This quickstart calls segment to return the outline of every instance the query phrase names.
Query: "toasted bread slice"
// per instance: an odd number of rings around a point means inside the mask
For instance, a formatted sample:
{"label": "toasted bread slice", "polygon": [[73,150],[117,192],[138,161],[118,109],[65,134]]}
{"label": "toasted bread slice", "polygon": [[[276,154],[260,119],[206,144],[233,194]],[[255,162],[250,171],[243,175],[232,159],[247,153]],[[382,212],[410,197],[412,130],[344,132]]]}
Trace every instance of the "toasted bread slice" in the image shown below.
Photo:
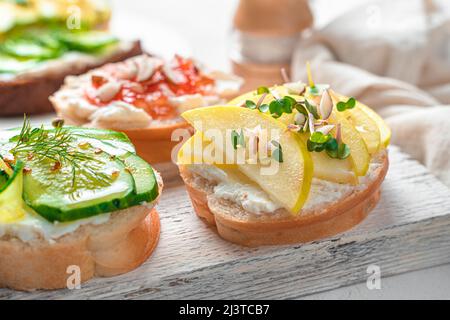
{"label": "toasted bread slice", "polygon": [[51,68],[51,70],[41,70],[38,72],[31,72],[14,78],[10,80],[0,80],[0,116],[10,116],[28,114],[36,114],[50,112],[54,110],[48,98],[63,85],[66,76],[71,75],[79,75],[84,73],[91,69],[97,68],[105,64],[110,63],[118,62],[137,55],[142,54],[141,42],[137,41],[122,46],[101,58],[96,58],[89,61],[70,61],[62,63],[58,68]]}
{"label": "toasted bread slice", "polygon": [[[0,237],[0,287],[5,287],[17,290],[27,291],[41,289],[48,290],[66,288],[72,274],[70,267],[79,268],[81,284],[94,277],[109,277],[129,272],[138,267],[147,260],[156,247],[160,234],[160,222],[158,214],[153,206],[157,203],[156,199],[153,203],[129,208],[112,213],[110,218],[106,223],[98,225],[89,224],[79,227],[76,231],[66,235],[51,243],[45,239],[41,239],[26,243],[14,237],[8,236]],[[160,195],[163,187],[161,179],[159,179]]]}
{"label": "toasted bread slice", "polygon": [[387,151],[384,150],[377,154],[371,162],[375,164],[360,185],[354,187],[351,192],[344,195],[335,202],[316,206],[310,209],[304,210],[297,216],[291,215],[288,211],[281,209],[271,213],[263,214],[254,214],[244,210],[240,205],[229,200],[218,198],[214,193],[215,184],[192,172],[185,166],[180,166],[181,175],[185,183],[195,211],[200,218],[208,225],[214,228],[222,238],[231,242],[246,246],[276,245],[298,243],[304,243],[332,236],[350,229],[362,221],[376,205],[380,198],[380,187],[387,173],[389,165]]}

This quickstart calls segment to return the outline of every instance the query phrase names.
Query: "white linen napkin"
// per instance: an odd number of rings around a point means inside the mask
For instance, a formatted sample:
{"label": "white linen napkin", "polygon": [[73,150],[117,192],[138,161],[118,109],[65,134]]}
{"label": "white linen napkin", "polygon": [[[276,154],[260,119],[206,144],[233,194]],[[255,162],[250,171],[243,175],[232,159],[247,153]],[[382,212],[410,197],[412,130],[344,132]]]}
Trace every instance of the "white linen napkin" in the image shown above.
{"label": "white linen napkin", "polygon": [[320,30],[313,30],[310,34],[299,41],[293,56],[292,75],[293,79],[306,81],[305,63],[310,60],[314,78],[317,83],[328,83],[339,93],[356,98],[374,109],[382,115],[391,127],[393,134],[392,142],[421,162],[450,188],[450,1],[444,0],[399,0],[393,1],[379,0],[370,2],[345,13]]}

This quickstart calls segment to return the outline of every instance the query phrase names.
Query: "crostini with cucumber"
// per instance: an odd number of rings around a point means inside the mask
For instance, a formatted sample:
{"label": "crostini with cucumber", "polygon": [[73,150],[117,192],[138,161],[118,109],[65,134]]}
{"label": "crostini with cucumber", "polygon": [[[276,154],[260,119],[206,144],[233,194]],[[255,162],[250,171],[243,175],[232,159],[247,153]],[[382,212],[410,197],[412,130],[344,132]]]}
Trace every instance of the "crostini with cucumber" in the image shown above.
{"label": "crostini with cucumber", "polygon": [[0,116],[8,116],[49,112],[53,110],[48,97],[60,88],[66,76],[81,74],[89,70],[111,62],[118,62],[142,53],[139,41],[130,41],[122,40],[110,33],[107,29],[111,14],[110,8],[105,1],[80,0],[76,1],[62,0],[55,1],[41,0],[29,0],[25,1],[0,1],[0,76]]}
{"label": "crostini with cucumber", "polygon": [[160,232],[160,224],[158,214],[154,208],[162,191],[163,183],[158,173],[146,162],[136,155],[134,147],[126,135],[108,130],[92,129],[64,126],[63,120],[55,120],[52,126],[33,127],[26,118],[22,128],[0,131],[0,286],[20,290],[55,289],[68,287],[69,276],[78,276],[80,284],[94,277],[107,277],[125,273],[137,268],[151,255],[157,244]]}

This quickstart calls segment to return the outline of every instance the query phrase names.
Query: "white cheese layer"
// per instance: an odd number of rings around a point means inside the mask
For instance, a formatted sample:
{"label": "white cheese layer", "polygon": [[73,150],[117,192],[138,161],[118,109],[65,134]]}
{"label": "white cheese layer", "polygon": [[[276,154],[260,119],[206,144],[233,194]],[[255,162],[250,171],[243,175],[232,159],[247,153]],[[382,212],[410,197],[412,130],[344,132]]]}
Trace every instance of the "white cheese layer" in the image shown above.
{"label": "white cheese layer", "polygon": [[119,53],[128,51],[133,47],[133,42],[125,41],[121,41],[117,45],[113,45],[101,54],[95,55],[78,52],[69,52],[58,58],[44,61],[28,70],[23,71],[16,74],[0,74],[0,81],[11,81],[22,80],[50,75],[57,73],[65,72],[70,73],[74,70],[85,69],[86,66],[94,66],[102,64],[112,56]]}
{"label": "white cheese layer", "polygon": [[0,239],[4,236],[9,236],[16,237],[24,242],[28,242],[43,238],[44,239],[50,242],[54,241],[67,234],[74,232],[83,225],[93,224],[91,225],[99,225],[108,222],[110,218],[110,214],[102,214],[91,218],[65,223],[51,223],[29,209],[25,217],[21,220],[5,224],[0,224]]}
{"label": "white cheese layer", "polygon": [[[169,104],[175,107],[178,115],[174,119],[162,120],[152,119],[143,109],[137,108],[133,105],[125,102],[113,100],[101,107],[91,104],[85,97],[86,88],[90,88],[93,75],[100,75],[109,81],[118,83],[124,80],[112,79],[104,69],[100,68],[76,77],[67,77],[63,88],[54,95],[51,100],[59,115],[73,124],[82,126],[124,130],[131,129],[140,129],[176,123],[183,120],[178,116],[187,110],[226,102],[227,98],[238,93],[243,82],[241,78],[221,72],[205,72],[203,73],[215,81],[214,94],[208,95],[195,94],[176,96],[170,92],[166,92],[168,97]],[[139,70],[124,70],[132,66],[145,66],[165,63],[157,58],[142,55],[130,59],[121,64],[117,64],[117,68],[122,74],[139,72]]]}
{"label": "white cheese layer", "polygon": [[[218,197],[231,201],[241,206],[247,211],[256,214],[270,214],[282,207],[255,183],[248,181],[237,180],[233,177],[223,170],[215,166],[202,164],[203,165],[189,165],[190,171],[209,181],[217,184],[214,188],[214,195]],[[373,173],[380,164],[372,163],[368,175],[362,178],[360,186],[355,186],[348,184],[341,184],[314,178],[312,181],[309,197],[302,210],[313,210],[317,207],[333,203],[348,195],[362,187],[369,181],[373,179]]]}

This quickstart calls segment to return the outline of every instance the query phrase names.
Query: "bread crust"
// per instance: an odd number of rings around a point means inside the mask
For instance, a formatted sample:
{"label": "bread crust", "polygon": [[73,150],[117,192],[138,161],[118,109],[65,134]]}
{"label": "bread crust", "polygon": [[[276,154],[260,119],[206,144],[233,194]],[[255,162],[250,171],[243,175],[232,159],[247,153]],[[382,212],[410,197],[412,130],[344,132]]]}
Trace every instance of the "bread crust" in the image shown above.
{"label": "bread crust", "polygon": [[[100,225],[83,225],[74,232],[66,235],[53,242],[43,239],[27,243],[15,238],[0,238],[0,286],[21,291],[44,290],[49,290],[66,288],[70,282],[73,270],[67,268],[74,266],[79,267],[81,284],[95,277],[110,277],[126,273],[137,268],[148,259],[156,247],[160,236],[160,222],[158,213],[153,207],[157,202],[157,200],[150,205],[137,206],[112,213],[108,222]],[[162,191],[162,182],[160,182],[160,195]]]}
{"label": "bread crust", "polygon": [[[298,216],[292,216],[285,210],[279,210],[274,214],[251,219],[252,215],[233,202],[215,197],[211,186],[196,183],[197,177],[185,166],[180,166],[180,173],[185,183],[196,214],[208,225],[212,227],[224,239],[237,244],[251,247],[267,245],[278,245],[309,242],[324,238],[330,237],[348,230],[363,221],[380,200],[380,187],[388,171],[389,163],[387,151],[383,151],[379,156],[382,165],[375,170],[373,179],[361,189],[356,189],[349,196],[344,197],[330,205],[304,212]],[[237,210],[244,214],[236,214]]]}
{"label": "bread crust", "polygon": [[0,116],[11,116],[27,114],[38,114],[52,112],[53,108],[48,98],[62,86],[67,75],[79,75],[85,73],[91,69],[97,68],[105,64],[117,62],[142,54],[142,50],[140,42],[136,40],[128,51],[124,52],[118,52],[99,64],[86,66],[86,65],[75,66],[69,73],[64,69],[63,72],[50,74],[45,76],[33,77],[23,79],[8,81],[0,81]]}

